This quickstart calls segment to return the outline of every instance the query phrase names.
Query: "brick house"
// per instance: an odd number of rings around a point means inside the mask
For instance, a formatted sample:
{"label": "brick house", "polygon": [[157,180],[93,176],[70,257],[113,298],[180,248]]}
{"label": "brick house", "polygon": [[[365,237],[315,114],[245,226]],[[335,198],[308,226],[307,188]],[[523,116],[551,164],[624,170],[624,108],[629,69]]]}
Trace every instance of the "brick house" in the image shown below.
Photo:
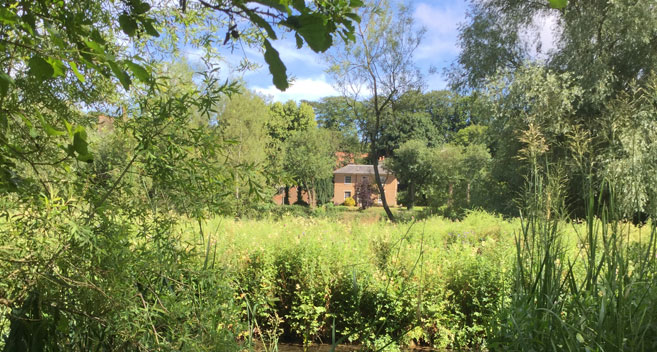
{"label": "brick house", "polygon": [[[285,187],[279,187],[276,193],[273,198],[274,203],[278,205],[283,205],[285,200]],[[298,186],[291,186],[289,189],[289,204],[295,204],[298,200]],[[308,193],[302,189],[301,194],[303,202],[310,204],[310,199]]]}
{"label": "brick house", "polygon": [[[355,197],[355,193],[356,185],[362,182],[363,179],[374,184],[375,180],[373,165],[367,165],[349,164],[334,171],[334,190],[333,203],[337,205],[342,204],[347,197]],[[379,165],[379,172],[384,189],[388,205],[393,206],[397,206],[397,191],[398,181],[393,173]],[[381,204],[380,198],[377,194],[377,199],[374,204]]]}

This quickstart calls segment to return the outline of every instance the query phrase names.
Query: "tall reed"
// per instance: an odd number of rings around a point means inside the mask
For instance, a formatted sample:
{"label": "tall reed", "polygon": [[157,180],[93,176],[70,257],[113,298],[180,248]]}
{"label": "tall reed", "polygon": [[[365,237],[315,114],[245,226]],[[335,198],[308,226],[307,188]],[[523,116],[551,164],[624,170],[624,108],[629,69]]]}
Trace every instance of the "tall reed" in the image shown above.
{"label": "tall reed", "polygon": [[[577,351],[657,351],[657,257],[656,245],[657,235],[655,220],[640,229],[638,236],[631,230],[635,228],[625,215],[620,213],[613,180],[606,180],[594,187],[590,168],[583,187],[586,206],[585,227],[572,225],[577,235],[575,239],[564,236],[564,228],[569,221],[562,193],[564,181],[559,168],[547,162],[540,162],[542,148],[525,149],[530,166],[521,219],[522,226],[516,237],[516,262],[513,280],[514,290],[511,298],[501,311],[502,325],[491,327],[489,345],[492,350]],[[524,141],[535,144],[541,140],[527,133]]]}

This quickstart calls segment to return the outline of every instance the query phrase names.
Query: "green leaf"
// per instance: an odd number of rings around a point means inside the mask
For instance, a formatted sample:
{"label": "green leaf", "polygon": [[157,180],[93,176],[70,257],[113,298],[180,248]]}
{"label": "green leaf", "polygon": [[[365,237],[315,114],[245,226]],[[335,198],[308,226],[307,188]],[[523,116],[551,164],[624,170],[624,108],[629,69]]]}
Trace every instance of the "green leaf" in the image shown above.
{"label": "green leaf", "polygon": [[155,28],[153,25],[154,20],[150,20],[146,21],[147,20],[143,21],[142,22],[142,23],[147,34],[148,34],[154,37],[159,37],[159,33]]}
{"label": "green leaf", "polygon": [[265,47],[265,52],[264,56],[265,60],[269,67],[269,70],[273,77],[273,82],[277,89],[283,91],[289,87],[289,84],[287,80],[286,67],[280,59],[278,51],[274,49],[269,40],[265,39],[264,43]]}
{"label": "green leaf", "polygon": [[238,5],[239,8],[246,13],[249,18],[249,20],[267,32],[268,37],[275,40],[277,37],[275,32],[269,23],[261,17],[243,5]]}
{"label": "green leaf", "polygon": [[567,6],[568,0],[549,0],[549,6],[555,9],[563,9]]}
{"label": "green leaf", "polygon": [[53,76],[54,70],[52,66],[44,59],[39,56],[34,56],[28,60],[28,64],[29,70],[29,74],[40,80],[44,80]]}
{"label": "green leaf", "polygon": [[108,63],[111,69],[115,76],[116,77],[117,77],[124,88],[124,89],[128,90],[131,84],[131,81],[129,75],[123,70],[118,66],[116,62],[110,61]]}
{"label": "green leaf", "polygon": [[292,6],[297,10],[301,12],[305,12],[307,9],[307,7],[304,0],[292,0]]}
{"label": "green leaf", "polygon": [[124,13],[119,16],[118,21],[121,28],[124,33],[131,37],[135,35],[136,32],[138,27],[137,23],[134,18],[125,13]]}
{"label": "green leaf", "polygon": [[75,152],[74,148],[72,144],[68,144],[66,147],[62,146],[59,147],[66,152],[70,157],[75,157]]}
{"label": "green leaf", "polygon": [[21,19],[23,23],[22,27],[31,35],[34,36],[36,31],[36,17],[31,13],[27,13],[23,15],[22,14]]}
{"label": "green leaf", "polygon": [[295,37],[296,41],[297,49],[301,49],[303,46],[303,40],[301,36],[297,33],[295,33]]}
{"label": "green leaf", "polygon": [[66,67],[62,61],[57,59],[52,58],[48,58],[47,61],[51,66],[53,69],[53,77],[63,76],[65,73]]}
{"label": "green leaf", "polygon": [[73,135],[73,131],[72,126],[68,121],[64,121],[65,126],[70,137],[71,136]]}
{"label": "green leaf", "polygon": [[361,0],[351,0],[350,3],[350,7],[354,8],[357,7],[362,7],[364,4],[365,3]]}
{"label": "green leaf", "polygon": [[291,28],[296,30],[305,40],[313,51],[318,52],[324,52],[331,46],[332,40],[330,33],[324,22],[324,17],[320,14],[315,13],[313,14],[303,14],[299,16],[290,16],[288,20]]}
{"label": "green leaf", "polygon": [[46,122],[43,116],[39,115],[40,122],[48,136],[56,136],[67,135],[66,131],[61,131],[56,129],[52,126]]}
{"label": "green leaf", "polygon": [[84,83],[85,82],[85,78],[80,72],[78,69],[77,64],[74,62],[69,62],[69,66],[70,66],[73,72],[76,76],[80,82]]}
{"label": "green leaf", "polygon": [[13,80],[10,76],[3,72],[0,72],[0,96],[5,96],[7,93],[11,84],[13,84]]}
{"label": "green leaf", "polygon": [[580,333],[577,333],[576,336],[577,341],[583,344],[585,341],[583,337]]}
{"label": "green leaf", "polygon": [[0,7],[0,22],[7,25],[12,25],[16,23],[18,21],[19,17],[13,12],[6,8],[2,7],[1,9]]}
{"label": "green leaf", "polygon": [[126,61],[126,64],[129,69],[137,79],[138,79],[144,83],[149,84],[151,81],[151,77],[149,73],[145,68],[140,65],[130,61]]}
{"label": "green leaf", "polygon": [[135,13],[140,15],[145,13],[149,11],[151,7],[148,3],[144,2],[135,2],[137,3],[133,3],[133,8]]}
{"label": "green leaf", "polygon": [[[73,139],[72,150],[76,152],[77,154],[76,158],[81,161],[89,162],[93,160],[92,155],[88,152],[88,147],[86,131],[80,126],[78,126],[74,133]],[[71,146],[69,146],[68,150],[70,155]]]}
{"label": "green leaf", "polygon": [[90,163],[91,162],[93,162],[93,155],[90,153],[86,153],[88,154],[80,154],[76,156],[76,158],[77,160]]}
{"label": "green leaf", "polygon": [[102,45],[94,41],[90,40],[85,40],[84,42],[87,47],[88,47],[98,54],[101,55],[105,55],[105,51]]}

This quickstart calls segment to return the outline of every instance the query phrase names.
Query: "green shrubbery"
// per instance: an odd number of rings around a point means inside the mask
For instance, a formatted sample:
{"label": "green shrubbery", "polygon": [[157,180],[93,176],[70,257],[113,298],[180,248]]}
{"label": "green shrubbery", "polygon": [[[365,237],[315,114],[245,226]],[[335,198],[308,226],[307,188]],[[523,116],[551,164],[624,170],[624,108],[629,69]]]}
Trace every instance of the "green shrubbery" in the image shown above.
{"label": "green shrubbery", "polygon": [[[218,229],[223,235],[217,244],[218,260],[234,277],[237,289],[234,294],[242,305],[243,323],[259,327],[253,337],[308,344],[322,342],[356,343],[373,350],[384,348],[390,350],[412,343],[437,347],[476,347],[485,345],[485,326],[495,319],[496,307],[507,292],[504,282],[508,251],[512,248],[511,236],[513,224],[484,213],[473,213],[459,223],[434,217],[416,224],[392,224],[381,222],[364,225],[356,223],[337,223],[330,219],[285,216],[281,221],[232,220],[222,219]],[[452,238],[463,238],[468,240],[456,241]]]}

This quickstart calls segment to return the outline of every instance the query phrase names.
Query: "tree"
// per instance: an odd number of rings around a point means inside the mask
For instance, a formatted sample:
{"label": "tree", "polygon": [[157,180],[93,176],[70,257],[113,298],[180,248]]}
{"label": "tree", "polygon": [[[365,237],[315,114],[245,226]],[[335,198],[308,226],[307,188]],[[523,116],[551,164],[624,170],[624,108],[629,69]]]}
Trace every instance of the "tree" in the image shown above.
{"label": "tree", "polygon": [[367,179],[361,179],[361,181],[356,185],[355,190],[355,194],[357,202],[360,205],[361,209],[366,209],[370,207],[374,204],[374,200],[372,198],[373,194],[378,194],[376,187]]}
{"label": "tree", "polygon": [[[503,68],[513,70],[521,67],[528,61],[544,61],[547,67],[563,72],[568,71],[575,75],[578,84],[593,94],[586,99],[597,100],[624,88],[631,80],[645,78],[647,73],[653,72],[657,66],[657,55],[653,49],[656,41],[654,25],[637,26],[641,23],[654,23],[657,18],[657,10],[648,2],[621,1],[615,2],[604,1],[570,2],[562,9],[552,8],[547,1],[528,2],[519,0],[495,0],[473,3],[469,16],[469,22],[461,29],[460,40],[463,50],[458,59],[459,63],[454,83],[465,83],[471,87],[482,87],[487,79]],[[552,18],[558,26],[553,34],[558,45],[548,51],[542,50],[540,41],[539,33],[542,29],[535,21],[542,18]],[[534,48],[528,42],[534,38],[538,39]],[[542,53],[542,57],[534,53]]]}
{"label": "tree", "polygon": [[444,200],[449,208],[453,208],[455,204],[455,190],[464,178],[463,167],[463,152],[462,148],[451,144],[445,144],[432,149],[427,158],[431,169],[430,176],[431,188],[430,193],[432,200],[434,206],[442,205]]}
{"label": "tree", "polygon": [[336,137],[340,139],[339,148],[340,151],[357,155],[361,154],[362,147],[359,136],[357,116],[352,110],[348,100],[343,97],[326,97],[317,102],[308,102],[314,109],[317,122],[319,127],[331,130],[337,132]]}
{"label": "tree", "polygon": [[308,193],[311,206],[316,203],[315,191],[319,182],[331,177],[335,163],[335,146],[330,143],[329,134],[324,130],[314,128],[296,132],[286,141],[285,168],[297,183],[299,187],[303,187]]}
{"label": "tree", "polygon": [[453,143],[466,147],[470,145],[475,145],[479,144],[484,145],[490,145],[490,137],[488,134],[488,126],[483,125],[472,124],[458,131],[453,139]]}
{"label": "tree", "polygon": [[[216,122],[223,138],[234,143],[228,147],[226,151],[229,156],[230,163],[236,168],[249,167],[264,168],[268,160],[267,148],[271,143],[271,138],[268,132],[267,126],[270,116],[270,110],[262,98],[246,89],[244,92],[232,96],[223,100],[219,107]],[[235,177],[235,198],[240,205],[245,200],[245,195],[240,195],[240,189],[245,186],[240,178]],[[263,179],[258,183],[264,183]]]}
{"label": "tree", "polygon": [[[169,80],[156,63],[174,56],[154,45],[157,36],[174,48],[182,44],[174,33],[194,23],[196,44],[207,49],[224,42],[215,37],[220,28],[228,34],[227,41],[240,39],[261,45],[276,86],[283,89],[287,84],[285,68],[269,40],[278,37],[272,26],[280,25],[293,31],[298,43],[321,53],[333,43],[333,37],[350,38],[356,18],[351,11],[358,3],[339,0],[304,2],[270,1],[258,4],[230,1],[145,2],[139,0],[119,1],[9,1],[0,5],[0,173],[1,211],[10,221],[0,221],[0,246],[3,252],[0,264],[0,304],[10,324],[3,350],[152,350],[222,348],[235,342],[230,329],[216,324],[218,315],[232,322],[240,319],[231,308],[223,308],[228,296],[218,283],[222,273],[206,260],[201,269],[199,253],[182,248],[177,226],[179,215],[200,219],[212,213],[231,214],[230,208],[224,206],[234,173],[241,172],[223,164],[225,145],[217,140],[216,129],[209,127],[214,103],[227,94],[235,93],[235,86],[220,77],[212,65],[201,75],[202,85],[181,87]],[[114,130],[95,136],[97,115],[86,113],[96,109],[114,121]],[[200,294],[188,287],[207,284],[217,288]],[[212,246],[199,221],[199,231],[208,251]],[[206,117],[206,124],[198,123],[198,115]]]}
{"label": "tree", "polygon": [[361,120],[368,121],[363,133],[370,146],[369,159],[374,166],[375,178],[384,208],[389,219],[393,221],[394,217],[388,205],[378,169],[379,159],[379,143],[383,119],[387,108],[405,92],[418,89],[422,83],[421,77],[413,62],[413,54],[421,41],[424,31],[415,29],[409,7],[403,7],[393,12],[386,0],[369,1],[366,6],[359,11],[361,22],[355,26],[355,42],[336,47],[329,56],[331,72],[337,83],[338,88],[348,100],[353,112],[357,112],[356,105],[360,98],[367,98],[365,116],[359,116]]}
{"label": "tree", "polygon": [[[560,125],[562,130],[556,134],[543,130],[551,148],[551,162],[568,163],[567,136],[577,130],[586,131],[595,155],[603,155],[614,142],[608,133],[608,117],[613,114],[613,105],[619,97],[647,88],[651,77],[657,69],[657,54],[654,49],[657,44],[656,28],[657,10],[649,1],[532,1],[534,2],[493,0],[473,3],[467,24],[461,28],[460,41],[463,50],[459,56],[459,62],[452,72],[453,86],[485,92],[505,79],[511,81],[523,78],[527,66],[540,66],[553,76],[568,75],[568,84],[581,90],[581,94],[572,101],[573,111],[563,120],[555,120],[553,126]],[[579,202],[572,211],[581,215],[584,209],[581,197],[582,186],[588,176],[570,169],[567,183],[569,203]],[[541,46],[540,33],[546,29],[537,24],[546,19],[555,24],[552,34],[555,43],[547,51]],[[597,170],[595,180],[603,180]],[[526,82],[540,86],[542,81]],[[504,91],[496,90],[497,94],[506,95]],[[501,96],[492,99],[499,101]],[[490,131],[499,136],[497,131]]]}
{"label": "tree", "polygon": [[409,140],[396,149],[392,158],[389,159],[388,167],[392,170],[401,183],[407,186],[407,194],[406,207],[410,210],[415,206],[415,196],[417,191],[430,180],[431,169],[427,159],[429,151],[424,141],[420,140]]}
{"label": "tree", "polygon": [[434,146],[444,142],[440,132],[436,128],[429,113],[425,110],[417,98],[418,96],[422,96],[422,93],[413,91],[405,94],[397,101],[391,104],[391,108],[386,111],[382,119],[380,136],[378,142],[379,150],[378,154],[387,157],[394,155],[394,151],[407,141],[414,140],[423,140],[425,145]]}
{"label": "tree", "polygon": [[307,103],[313,107],[315,114],[318,126],[324,128],[342,132],[346,136],[354,136],[358,134],[356,122],[354,115],[348,100],[343,97],[323,97],[320,101]]}
{"label": "tree", "polygon": [[270,106],[270,115],[267,125],[268,131],[271,138],[267,150],[269,154],[269,168],[277,179],[276,181],[285,184],[284,204],[289,204],[289,197],[290,183],[286,173],[287,167],[287,158],[285,154],[287,149],[287,141],[298,132],[317,128],[313,109],[306,103],[297,104],[290,100],[284,104],[277,102]]}
{"label": "tree", "polygon": [[464,148],[463,163],[463,172],[466,185],[466,206],[471,207],[472,203],[471,199],[472,191],[472,185],[484,185],[489,175],[490,170],[491,156],[486,145],[482,144],[469,144]]}

